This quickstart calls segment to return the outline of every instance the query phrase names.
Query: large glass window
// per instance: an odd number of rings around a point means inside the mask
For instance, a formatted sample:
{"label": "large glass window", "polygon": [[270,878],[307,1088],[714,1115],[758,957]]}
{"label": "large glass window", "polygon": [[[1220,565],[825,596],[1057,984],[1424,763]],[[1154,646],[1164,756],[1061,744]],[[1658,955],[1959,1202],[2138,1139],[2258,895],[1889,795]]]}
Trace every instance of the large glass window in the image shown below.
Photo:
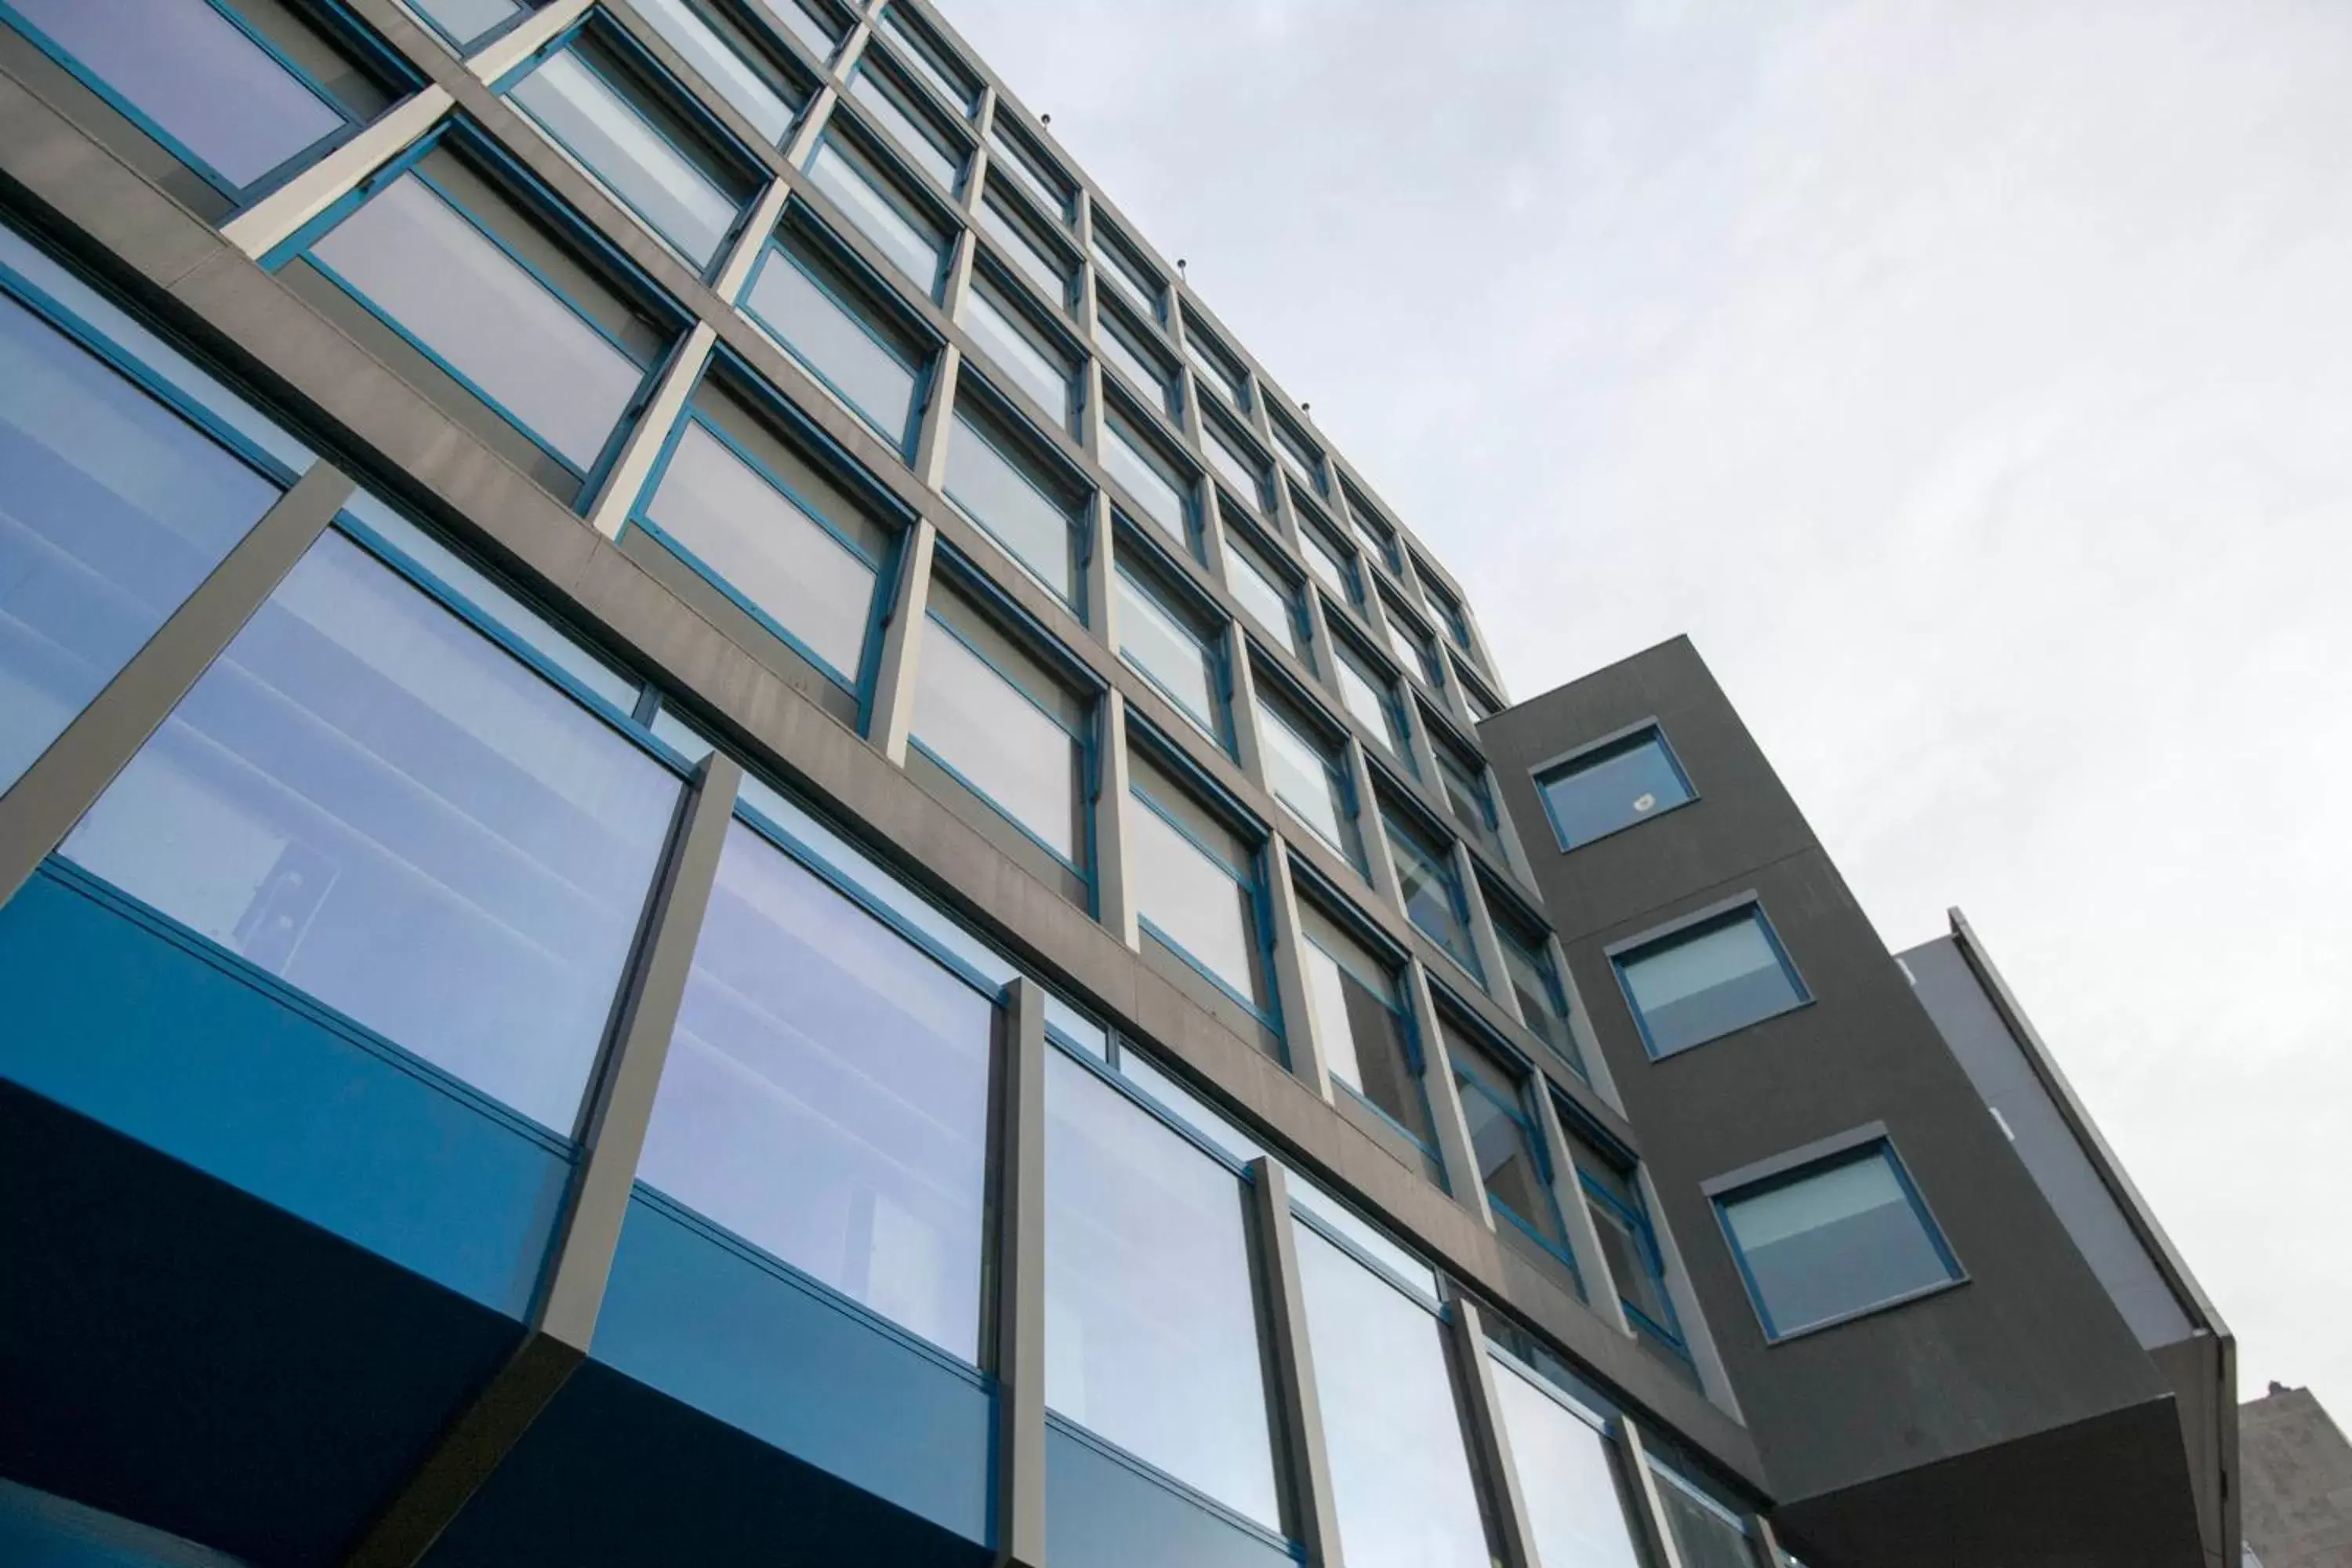
{"label": "large glass window", "polygon": [[1622,1303],[1636,1331],[1650,1342],[1685,1357],[1678,1317],[1666,1289],[1664,1258],[1639,1184],[1637,1168],[1631,1156],[1583,1134],[1576,1119],[1564,1113],[1560,1120],[1576,1166],[1580,1189]]}
{"label": "large glass window", "polygon": [[532,6],[524,0],[409,0],[410,5],[436,26],[457,49],[467,50],[491,32],[528,14]]}
{"label": "large glass window", "polygon": [[1391,647],[1402,665],[1413,671],[1425,685],[1434,691],[1444,685],[1443,662],[1433,637],[1404,609],[1396,597],[1383,591],[1380,595],[1383,620]]}
{"label": "large glass window", "polygon": [[1123,378],[1149,404],[1173,418],[1180,405],[1176,371],[1159,349],[1150,345],[1149,333],[1130,321],[1116,303],[1098,304],[1097,338],[1103,363]]}
{"label": "large glass window", "polygon": [[614,191],[625,204],[699,268],[710,268],[757,184],[733,158],[720,153],[715,138],[675,104],[676,89],[592,27],[509,89],[509,98]]}
{"label": "large glass window", "polygon": [[1074,297],[1077,264],[1043,224],[1028,216],[1024,202],[991,184],[975,213],[979,227],[1000,250],[1004,259],[1058,307],[1066,310]]}
{"label": "large glass window", "polygon": [[1043,208],[1059,221],[1068,223],[1073,217],[1075,185],[1027,133],[1013,123],[1010,108],[1002,103],[992,119],[989,138],[992,167],[1005,170]]}
{"label": "large glass window", "polygon": [[1046,1073],[1046,1399],[1050,1408],[1276,1532],[1281,1529],[1242,1188],[1235,1176],[1062,1052],[1051,1051]]}
{"label": "large glass window", "polygon": [[976,78],[931,30],[900,5],[892,5],[884,8],[881,20],[898,53],[923,81],[960,114],[969,119],[977,110],[980,93]]}
{"label": "large glass window", "polygon": [[820,141],[806,167],[811,183],[836,204],[846,218],[927,296],[934,296],[940,282],[951,238],[946,226],[889,177],[872,158],[829,134]]}
{"label": "large glass window", "polygon": [[1404,910],[1414,926],[1475,975],[1480,972],[1470,931],[1467,899],[1448,848],[1400,818],[1392,809],[1382,812],[1383,826],[1398,878]]}
{"label": "large glass window", "polygon": [[1349,1568],[1490,1568],[1490,1551],[1449,1375],[1443,1328],[1431,1311],[1371,1272],[1305,1224],[1293,1224],[1341,1547]]}
{"label": "large glass window", "polygon": [[1224,533],[1223,549],[1228,586],[1244,609],[1281,647],[1304,662],[1308,658],[1301,630],[1302,607],[1297,586],[1253,545],[1242,542],[1230,523]]}
{"label": "large glass window", "polygon": [[681,427],[638,518],[667,545],[699,568],[845,689],[859,689],[873,620],[879,570],[889,546],[889,535],[735,401],[706,387]]}
{"label": "large glass window", "polygon": [[1495,895],[1487,898],[1506,972],[1521,1020],[1530,1031],[1548,1045],[1580,1077],[1588,1076],[1570,1023],[1568,999],[1543,933],[1500,910]]}
{"label": "large glass window", "polygon": [[1659,1502],[1683,1568],[1757,1568],[1760,1559],[1743,1521],[1732,1509],[1702,1491],[1679,1473],[1654,1458],[1650,1468],[1656,1479]]}
{"label": "large glass window", "polygon": [[984,997],[740,820],[730,825],[646,1135],[638,1179],[807,1275],[968,1362],[977,1362],[993,1005]]}
{"label": "large glass window", "polygon": [[918,395],[933,345],[906,320],[883,291],[841,258],[810,213],[793,207],[756,266],[741,300],[744,310],[775,335],[792,355],[903,454],[910,452],[915,437]]}
{"label": "large glass window", "polygon": [[1203,447],[1212,468],[1244,503],[1262,512],[1269,506],[1269,489],[1263,464],[1240,437],[1228,431],[1213,419],[1204,419],[1202,426]]}
{"label": "large glass window", "polygon": [[1160,446],[1118,415],[1107,415],[1101,457],[1106,470],[1125,487],[1142,515],[1189,552],[1193,550],[1190,484],[1171,459],[1161,454]]}
{"label": "large glass window", "polygon": [[1266,678],[1261,677],[1257,686],[1260,748],[1270,791],[1339,854],[1361,868],[1362,852],[1353,788],[1343,744],[1332,740],[1284,699],[1269,690]]}
{"label": "large glass window", "polygon": [[171,151],[232,196],[247,195],[346,132],[352,122],[349,114],[279,50],[264,44],[254,31],[206,0],[148,0],[131,19],[114,6],[86,0],[10,0],[10,8],[47,43],[161,139]]}
{"label": "large glass window", "polygon": [[1377,671],[1370,660],[1343,641],[1335,647],[1334,669],[1344,706],[1383,746],[1392,758],[1412,770],[1410,747],[1402,729],[1402,715],[1391,679]]}
{"label": "large glass window", "polygon": [[[788,79],[729,16],[703,0],[634,0],[634,7],[714,89],[734,106],[768,142],[781,146],[808,93],[802,85]],[[779,0],[784,9],[792,9],[791,0]]]}
{"label": "large glass window", "polygon": [[1959,1279],[1961,1272],[1889,1143],[1882,1140],[1714,1199],[1768,1338],[1776,1339],[1912,1297]]}
{"label": "large glass window", "polygon": [[1651,726],[1586,752],[1538,775],[1538,787],[1562,849],[1571,849],[1694,799],[1692,788],[1660,731]]}
{"label": "large glass window", "polygon": [[1316,1037],[1332,1078],[1377,1109],[1420,1144],[1426,1158],[1433,1152],[1436,1139],[1422,1077],[1422,1062],[1402,996],[1402,979],[1396,963],[1381,958],[1309,900],[1302,898],[1297,907],[1303,942],[1300,953]]}
{"label": "large glass window", "polygon": [[512,240],[522,219],[494,205],[496,198],[445,152],[438,151],[383,184],[310,247],[307,259],[387,321],[411,343],[579,476],[593,470],[630,408],[668,333],[651,341],[619,333],[520,258]]}
{"label": "large glass window", "polygon": [[1219,636],[1200,618],[1171,608],[1165,590],[1143,582],[1123,566],[1115,574],[1118,605],[1118,636],[1121,655],[1220,747],[1226,747],[1226,678]]}
{"label": "large glass window", "polygon": [[1536,1555],[1536,1568],[1646,1568],[1627,1511],[1631,1501],[1621,1478],[1621,1460],[1602,1421],[1574,1407],[1512,1360],[1491,1355],[1498,1415],[1507,1435]]}
{"label": "large glass window", "polygon": [[1660,1058],[1803,1005],[1809,998],[1758,904],[1748,904],[1614,954],[1612,959],[1650,1056]]}
{"label": "large glass window", "polygon": [[847,94],[919,170],[951,194],[959,187],[969,153],[955,132],[946,129],[917,90],[895,72],[884,52],[869,50],[860,58],[850,77]]}
{"label": "large glass window", "polygon": [[1528,1074],[1517,1064],[1506,1061],[1497,1052],[1450,1017],[1441,1015],[1441,1023],[1481,1182],[1496,1215],[1507,1222],[1504,1240],[1532,1243],[1538,1257],[1574,1273],[1575,1266],[1552,1184],[1552,1173],[1534,1109],[1528,1101]]}
{"label": "large glass window", "polygon": [[1433,572],[1421,565],[1416,573],[1425,598],[1443,622],[1449,637],[1463,654],[1474,654],[1473,642],[1467,619],[1460,601],[1436,580]]}
{"label": "large glass window", "polygon": [[1092,250],[1097,284],[1106,284],[1129,306],[1155,323],[1167,321],[1166,288],[1155,270],[1098,216],[1094,226]]}
{"label": "large glass window", "polygon": [[572,1131],[681,795],[680,781],[524,665],[339,532],[330,531],[310,551],[65,841],[65,856],[253,963],[560,1133]]}
{"label": "large glass window", "polygon": [[1087,838],[1087,705],[1045,670],[1042,663],[958,593],[936,581],[917,669],[910,733],[914,743],[1064,862],[1084,872]]}
{"label": "large glass window", "polygon": [[959,308],[958,319],[999,372],[1035,401],[1049,421],[1066,431],[1074,429],[1080,405],[1080,357],[1062,335],[1041,323],[1012,288],[996,282],[985,270],[976,269]]}
{"label": "large glass window", "polygon": [[949,498],[1050,590],[1074,607],[1079,601],[1079,565],[1087,500],[1075,480],[1059,471],[1015,426],[967,391],[959,395],[950,434],[944,488]]}
{"label": "large glass window", "polygon": [[1162,770],[1131,750],[1129,763],[1132,796],[1127,814],[1129,871],[1136,907],[1146,933],[1192,964],[1261,1016],[1269,1012],[1258,848],[1213,815]]}
{"label": "large glass window", "polygon": [[0,794],[5,794],[278,499],[279,489],[167,407],[5,295],[0,295]]}

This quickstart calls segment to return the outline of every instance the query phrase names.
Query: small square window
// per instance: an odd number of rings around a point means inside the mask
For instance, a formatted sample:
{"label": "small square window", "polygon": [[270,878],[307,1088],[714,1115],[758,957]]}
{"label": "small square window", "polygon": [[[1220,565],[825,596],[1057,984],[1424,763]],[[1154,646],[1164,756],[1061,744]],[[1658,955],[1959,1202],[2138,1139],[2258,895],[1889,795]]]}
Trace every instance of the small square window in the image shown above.
{"label": "small square window", "polygon": [[1695,799],[1695,792],[1658,726],[1647,725],[1587,750],[1538,773],[1536,782],[1562,851],[1570,850]]}
{"label": "small square window", "polygon": [[1883,1139],[1730,1192],[1716,1194],[1714,1203],[1768,1339],[1777,1340],[1898,1302],[1961,1280],[1965,1277],[1889,1142]]}
{"label": "small square window", "polygon": [[1750,903],[1611,954],[1650,1057],[1655,1060],[1807,1004],[1809,995],[1759,905]]}

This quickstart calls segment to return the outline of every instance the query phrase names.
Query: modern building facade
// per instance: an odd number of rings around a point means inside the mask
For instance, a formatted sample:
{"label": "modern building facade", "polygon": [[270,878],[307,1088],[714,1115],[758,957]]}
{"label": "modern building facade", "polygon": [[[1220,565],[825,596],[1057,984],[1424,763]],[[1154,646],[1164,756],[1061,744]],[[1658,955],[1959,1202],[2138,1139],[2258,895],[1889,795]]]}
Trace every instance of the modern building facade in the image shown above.
{"label": "modern building facade", "polygon": [[2244,1403],[2240,1412],[2244,1481],[2243,1528],[2246,1568],[2338,1568],[2352,1562],[2352,1445],[2308,1388],[2291,1388],[2273,1381],[2263,1397]]}
{"label": "modern building facade", "polygon": [[0,0],[0,1560],[65,1563],[947,1563],[1736,1568],[2205,1562],[2233,1531],[2228,1341],[1973,945],[1913,992],[1685,644],[1509,709],[1460,585],[939,13],[918,0]]}

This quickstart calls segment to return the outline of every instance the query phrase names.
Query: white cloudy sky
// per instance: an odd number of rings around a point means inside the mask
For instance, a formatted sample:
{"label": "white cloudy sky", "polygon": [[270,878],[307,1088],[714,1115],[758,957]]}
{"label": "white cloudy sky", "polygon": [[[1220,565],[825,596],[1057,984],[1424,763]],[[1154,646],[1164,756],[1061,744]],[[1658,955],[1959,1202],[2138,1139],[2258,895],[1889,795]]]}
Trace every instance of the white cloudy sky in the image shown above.
{"label": "white cloudy sky", "polygon": [[2351,814],[2340,799],[2352,752],[2352,5],[2320,0],[943,0],[948,13],[1196,287],[1469,586],[1515,696],[1536,693],[1681,630],[1691,633],[1895,947],[1940,933],[1948,903],[1964,907],[2242,1341],[2242,1386],[2305,1383],[2352,1415],[2352,1014]]}

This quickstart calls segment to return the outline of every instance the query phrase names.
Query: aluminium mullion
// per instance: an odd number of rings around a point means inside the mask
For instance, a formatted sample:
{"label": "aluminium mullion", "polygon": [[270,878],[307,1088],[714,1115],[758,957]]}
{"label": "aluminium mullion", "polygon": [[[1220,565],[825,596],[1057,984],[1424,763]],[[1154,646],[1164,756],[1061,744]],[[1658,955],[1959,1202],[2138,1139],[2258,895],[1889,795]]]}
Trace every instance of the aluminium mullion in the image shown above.
{"label": "aluminium mullion", "polygon": [[1097,920],[1132,952],[1140,952],[1142,933],[1129,872],[1128,820],[1130,811],[1148,809],[1131,796],[1125,697],[1116,683],[1105,691],[1097,705],[1099,784],[1094,805],[1095,828]]}
{"label": "aluminium mullion", "polygon": [[487,88],[494,85],[554,40],[590,12],[595,0],[551,0],[487,43],[465,59],[466,69]]}
{"label": "aluminium mullion", "polygon": [[1706,1399],[1737,1419],[1743,1419],[1738,1396],[1673,1232],[1662,1206],[1654,1180],[1645,1163],[1637,1162],[1632,1174],[1661,1273],[1661,1284],[1675,1312],[1678,1331]]}
{"label": "aluminium mullion", "polygon": [[707,365],[716,343],[716,330],[707,321],[697,319],[624,440],[621,451],[609,467],[587,520],[605,538],[617,540]]}
{"label": "aluminium mullion", "polygon": [[1643,1505],[1648,1536],[1659,1568],[1686,1568],[1671,1528],[1645,1442],[1638,1426],[1630,1419],[1620,1417],[1615,1424],[1633,1492]]}
{"label": "aluminium mullion", "polygon": [[430,82],[368,124],[314,163],[221,226],[221,237],[257,262],[366,181],[372,175],[436,128],[454,108],[454,100],[445,88]]}
{"label": "aluminium mullion", "polygon": [[1464,839],[1456,836],[1451,842],[1451,869],[1459,888],[1465,920],[1480,980],[1489,994],[1498,999],[1510,990],[1509,973],[1499,939],[1477,870],[1477,860]]}
{"label": "aluminium mullion", "polygon": [[1283,1034],[1289,1071],[1326,1103],[1333,1100],[1334,1092],[1328,1049],[1317,1031],[1303,951],[1304,929],[1297,905],[1289,844],[1278,830],[1269,833],[1266,866],[1271,980],[1279,1009],[1286,1026]]}
{"label": "aluminium mullion", "polygon": [[992,1310],[993,1370],[996,1377],[995,1489],[996,1562],[1000,1568],[1045,1568],[1046,1538],[1045,1259],[1045,994],[1034,981],[1018,975],[1004,987],[999,1011],[1003,1038],[995,1112],[995,1214]]}
{"label": "aluminium mullion", "polygon": [[929,518],[919,518],[904,542],[897,582],[886,616],[866,736],[895,766],[906,766],[917,682],[937,541],[937,527]]}
{"label": "aluminium mullion", "polygon": [[1436,1133],[1440,1161],[1451,1195],[1493,1233],[1496,1225],[1462,1104],[1450,1054],[1439,1023],[1424,961],[1416,952],[1408,959],[1406,976],[1407,1000],[1423,1058],[1423,1083]]}
{"label": "aluminium mullion", "polygon": [[1284,1439],[1280,1449],[1286,1459],[1295,1531],[1304,1548],[1306,1568],[1344,1568],[1332,1479],[1285,1170],[1271,1158],[1261,1155],[1245,1168],[1252,1226],[1272,1353],[1276,1414]]}

